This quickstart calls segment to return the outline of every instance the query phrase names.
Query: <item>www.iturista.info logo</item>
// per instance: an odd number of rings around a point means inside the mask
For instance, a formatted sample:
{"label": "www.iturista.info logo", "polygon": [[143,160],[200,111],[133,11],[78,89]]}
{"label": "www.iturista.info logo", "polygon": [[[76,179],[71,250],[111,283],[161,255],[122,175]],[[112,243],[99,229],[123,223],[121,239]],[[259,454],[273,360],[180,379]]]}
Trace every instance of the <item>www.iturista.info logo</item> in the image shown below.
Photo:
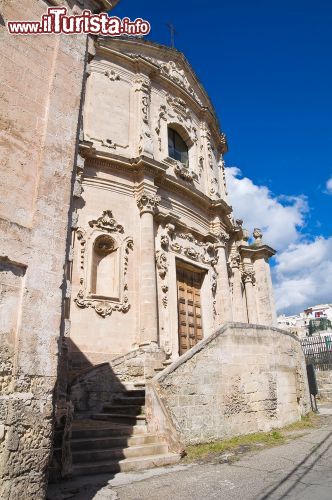
{"label": "www.iturista.info logo", "polygon": [[68,15],[67,7],[52,7],[47,9],[47,13],[41,16],[40,21],[7,21],[7,28],[10,34],[58,34],[62,33],[67,34],[86,34],[116,36],[126,35],[133,36],[138,36],[147,35],[151,29],[150,23],[148,21],[138,18],[133,21],[126,17],[122,19],[115,16],[111,16],[109,12],[94,14],[89,10],[83,10],[80,15]]}

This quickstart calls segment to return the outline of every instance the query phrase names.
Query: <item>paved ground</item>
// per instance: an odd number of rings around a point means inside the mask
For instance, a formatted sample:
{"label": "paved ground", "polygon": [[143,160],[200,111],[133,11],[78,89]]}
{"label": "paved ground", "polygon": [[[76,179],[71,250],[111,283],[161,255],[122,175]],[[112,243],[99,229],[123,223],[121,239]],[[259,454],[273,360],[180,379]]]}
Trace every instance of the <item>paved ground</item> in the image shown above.
{"label": "paved ground", "polygon": [[321,408],[321,426],[317,429],[306,431],[306,434],[283,445],[248,453],[233,463],[219,463],[218,458],[212,463],[194,464],[160,468],[140,473],[115,474],[112,478],[106,475],[92,476],[50,487],[49,500],[71,499],[78,500],[105,500],[109,499],[130,500],[167,500],[174,499],[187,500],[191,499],[260,500],[268,499],[275,500],[285,498],[296,500],[332,500],[332,407]]}

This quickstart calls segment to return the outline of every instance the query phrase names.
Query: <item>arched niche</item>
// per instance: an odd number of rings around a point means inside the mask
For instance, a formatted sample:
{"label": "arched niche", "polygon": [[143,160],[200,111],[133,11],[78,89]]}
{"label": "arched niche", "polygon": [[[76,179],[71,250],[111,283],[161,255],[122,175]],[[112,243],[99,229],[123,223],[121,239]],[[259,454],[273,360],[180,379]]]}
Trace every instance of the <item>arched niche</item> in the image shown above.
{"label": "arched niche", "polygon": [[119,257],[118,259],[119,248],[115,239],[108,235],[103,234],[98,236],[97,236],[93,243],[92,250],[91,276],[90,280],[91,286],[91,294],[95,296],[109,298],[114,298],[119,296]]}

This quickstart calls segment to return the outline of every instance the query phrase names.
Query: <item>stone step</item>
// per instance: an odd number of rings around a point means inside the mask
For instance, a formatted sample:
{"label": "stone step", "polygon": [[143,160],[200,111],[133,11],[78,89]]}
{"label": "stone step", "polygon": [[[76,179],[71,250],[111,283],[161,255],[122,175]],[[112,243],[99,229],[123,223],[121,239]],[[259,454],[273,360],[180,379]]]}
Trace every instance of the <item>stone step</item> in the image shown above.
{"label": "stone step", "polygon": [[127,390],[122,393],[119,394],[123,395],[122,394],[126,396],[127,397],[141,397],[145,399],[145,386],[142,388],[132,388]]}
{"label": "stone step", "polygon": [[160,466],[164,466],[178,463],[181,458],[179,454],[167,453],[165,454],[148,456],[136,458],[129,458],[121,460],[117,460],[98,462],[94,462],[76,465],[73,466],[73,475],[77,476],[82,475],[98,474],[112,472],[122,472],[135,471],[147,469]]}
{"label": "stone step", "polygon": [[144,406],[145,404],[145,397],[139,397],[133,396],[129,397],[125,396],[117,396],[113,398],[112,404],[121,405],[135,405]]}
{"label": "stone step", "polygon": [[115,414],[122,414],[133,415],[133,416],[137,415],[141,415],[143,414],[145,409],[144,404],[143,406],[137,405],[116,405],[112,403],[108,403],[110,404],[105,404],[103,408],[103,412],[106,411],[104,412]]}
{"label": "stone step", "polygon": [[151,434],[145,434],[141,435],[127,436],[99,437],[72,439],[71,442],[71,447],[72,451],[90,450],[115,448],[120,447],[125,447],[141,445],[148,444],[154,444],[158,443],[160,439],[157,435]]}
{"label": "stone step", "polygon": [[124,448],[120,447],[101,450],[87,450],[74,452],[72,456],[74,464],[79,464],[97,461],[99,462],[108,460],[130,458],[134,457],[136,458],[154,455],[159,455],[166,454],[168,450],[167,444],[161,443],[154,443],[156,444],[140,445]]}
{"label": "stone step", "polygon": [[120,414],[102,412],[104,413],[98,413],[93,415],[92,418],[96,420],[109,421],[113,423],[120,423],[126,425],[146,425],[146,417],[144,414],[140,415]]}
{"label": "stone step", "polygon": [[98,423],[99,422],[95,421],[96,427],[74,427],[72,431],[72,439],[99,438],[104,438],[116,436],[128,436],[128,437],[139,434],[139,435],[143,435],[147,434],[147,429],[146,425],[123,425],[110,422],[107,422],[107,426],[98,427]]}
{"label": "stone step", "polygon": [[164,370],[165,368],[163,365],[162,367],[154,368],[154,370],[157,374],[158,373]]}

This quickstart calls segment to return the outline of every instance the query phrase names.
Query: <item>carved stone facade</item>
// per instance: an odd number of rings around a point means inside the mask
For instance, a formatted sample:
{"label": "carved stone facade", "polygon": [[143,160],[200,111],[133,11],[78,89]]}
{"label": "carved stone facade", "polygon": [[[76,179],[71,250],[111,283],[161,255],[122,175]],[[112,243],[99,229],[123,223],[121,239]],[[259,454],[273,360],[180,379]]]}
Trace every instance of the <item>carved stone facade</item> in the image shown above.
{"label": "carved stone facade", "polygon": [[[208,336],[219,326],[228,321],[253,322],[268,325],[275,324],[275,319],[268,259],[275,253],[259,239],[249,246],[247,233],[242,227],[242,221],[234,221],[227,197],[223,156],[227,151],[226,138],[219,128],[210,100],[183,55],[171,49],[142,40],[100,39],[96,44],[96,53],[89,65],[80,149],[80,165],[78,176],[82,191],[74,200],[74,212],[77,218],[73,228],[72,292],[69,318],[70,322],[71,357],[76,370],[84,368],[84,363],[97,364],[125,354],[136,348],[153,344],[164,350],[173,361],[179,356],[179,313],[177,272],[181,267],[199,274],[203,336]],[[98,260],[98,266],[93,265],[94,241],[102,234],[112,237],[110,255],[119,252],[117,266],[109,267],[112,278],[105,272],[98,273],[97,267],[104,265],[103,260]],[[174,130],[187,145],[187,162],[171,156],[168,143],[168,129]],[[110,286],[110,297],[101,297],[90,287],[95,279],[106,282],[99,284],[105,296]],[[107,278],[114,281],[106,286]]]}

